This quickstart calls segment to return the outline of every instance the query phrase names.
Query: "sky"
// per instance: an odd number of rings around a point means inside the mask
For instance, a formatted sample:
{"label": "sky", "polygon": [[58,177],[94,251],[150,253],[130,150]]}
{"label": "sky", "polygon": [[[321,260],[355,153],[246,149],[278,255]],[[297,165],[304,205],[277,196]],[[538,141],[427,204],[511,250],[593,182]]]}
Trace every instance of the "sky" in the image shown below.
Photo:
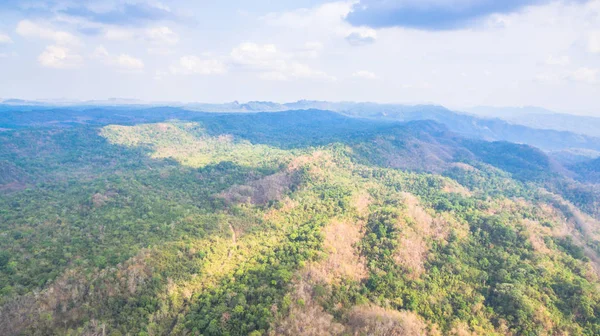
{"label": "sky", "polygon": [[432,103],[454,108],[477,106],[539,106],[562,112],[600,116],[600,0],[357,0],[332,2],[319,0],[224,0],[220,1],[144,0],[0,0],[0,98],[89,100],[115,97],[154,101],[205,102],[215,103],[258,100],[285,102],[298,100],[363,101],[412,104]]}

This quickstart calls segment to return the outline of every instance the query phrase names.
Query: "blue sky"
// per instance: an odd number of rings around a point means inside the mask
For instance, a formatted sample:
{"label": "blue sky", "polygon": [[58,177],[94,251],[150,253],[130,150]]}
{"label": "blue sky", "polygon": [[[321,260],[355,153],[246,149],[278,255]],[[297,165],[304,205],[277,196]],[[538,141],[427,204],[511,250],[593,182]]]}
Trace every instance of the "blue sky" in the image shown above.
{"label": "blue sky", "polygon": [[289,101],[303,99],[369,101],[403,103],[435,103],[457,108],[480,105],[503,106],[537,105],[560,111],[600,115],[600,0],[526,0],[356,0],[331,2],[314,0],[244,1],[116,0],[110,1],[76,0],[1,0],[0,8],[0,98],[89,100],[117,97],[156,101],[187,101],[217,102],[258,100]]}

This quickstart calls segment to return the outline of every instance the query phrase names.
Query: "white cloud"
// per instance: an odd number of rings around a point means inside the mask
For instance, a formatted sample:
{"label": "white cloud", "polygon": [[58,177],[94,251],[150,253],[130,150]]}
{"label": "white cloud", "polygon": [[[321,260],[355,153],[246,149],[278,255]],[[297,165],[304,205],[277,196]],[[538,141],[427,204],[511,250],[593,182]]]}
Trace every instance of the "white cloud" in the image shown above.
{"label": "white cloud", "polygon": [[377,75],[372,72],[363,70],[355,72],[354,72],[352,76],[356,78],[369,79],[377,79],[378,77]]}
{"label": "white cloud", "polygon": [[260,72],[259,79],[270,80],[307,79],[318,79],[331,81],[336,78],[322,71],[316,70],[307,65],[294,60],[295,55],[288,53],[279,51],[275,45],[271,44],[242,43],[231,51],[231,58],[233,63],[243,68]]}
{"label": "white cloud", "polygon": [[572,72],[568,75],[568,78],[575,81],[593,84],[597,82],[597,77],[599,70],[585,67],[582,67]]}
{"label": "white cloud", "polygon": [[243,43],[233,49],[231,53],[232,60],[237,64],[266,70],[285,66],[285,59],[289,59],[289,56],[279,51],[275,45],[269,44],[260,45],[255,43]]}
{"label": "white cloud", "polygon": [[144,68],[144,64],[143,61],[137,58],[131,56],[127,54],[122,54],[116,57],[116,64],[120,67],[130,69],[135,69],[139,70]]}
{"label": "white cloud", "polygon": [[294,78],[313,79],[317,79],[330,81],[334,81],[337,79],[334,77],[329,75],[325,72],[313,69],[307,65],[296,62],[293,62],[287,66],[284,70],[284,74]]}
{"label": "white cloud", "polygon": [[168,27],[164,26],[159,27],[148,28],[145,32],[147,39],[154,43],[162,45],[176,45],[179,41],[179,36]]}
{"label": "white cloud", "polygon": [[22,20],[17,24],[16,31],[19,35],[29,38],[36,38],[53,41],[57,44],[62,45],[75,44],[79,44],[79,39],[72,34],[68,32],[55,30],[49,26],[43,25],[33,22],[29,20]]}
{"label": "white cloud", "polygon": [[280,13],[270,13],[262,18],[267,24],[274,27],[287,29],[294,32],[302,32],[302,35],[321,40],[329,40],[344,39],[350,44],[354,46],[358,46],[370,44],[375,42],[377,38],[377,30],[366,27],[355,27],[349,24],[345,19],[352,10],[353,6],[359,1],[339,1],[324,4],[311,8],[306,8]]}
{"label": "white cloud", "polygon": [[171,66],[170,71],[173,74],[180,74],[189,75],[193,74],[202,75],[207,75],[222,74],[227,72],[226,65],[222,61],[215,59],[203,59],[196,56],[182,56],[176,65]]}
{"label": "white cloud", "polygon": [[142,71],[145,67],[144,62],[140,59],[127,54],[113,55],[109,53],[105,47],[100,46],[95,49],[93,54],[93,58],[95,58],[107,65],[116,67],[122,70],[136,72]]}
{"label": "white cloud", "polygon": [[270,25],[287,28],[298,29],[317,29],[322,30],[326,28],[336,27],[336,31],[340,29],[340,23],[344,22],[344,18],[349,14],[355,1],[341,1],[328,3],[312,8],[305,8],[287,12],[279,13],[271,13],[261,18]]}
{"label": "white cloud", "polygon": [[125,28],[109,27],[104,30],[103,37],[109,41],[126,42],[140,41],[149,43],[147,51],[152,54],[165,55],[172,54],[174,45],[178,44],[180,36],[167,26],[157,26],[145,29],[131,28]]}
{"label": "white cloud", "polygon": [[559,56],[561,57],[551,55],[546,58],[546,62],[544,62],[548,65],[557,66],[565,66],[570,64],[570,58],[567,56]]}
{"label": "white cloud", "polygon": [[589,34],[588,41],[588,52],[596,54],[600,54],[600,31],[596,31]]}
{"label": "white cloud", "polygon": [[75,68],[81,65],[83,60],[81,56],[76,54],[72,53],[70,49],[64,46],[50,45],[39,55],[38,60],[41,65],[45,67],[56,68]]}
{"label": "white cloud", "polygon": [[5,34],[0,32],[0,44],[8,44],[13,43],[13,41],[10,36],[9,36]]}

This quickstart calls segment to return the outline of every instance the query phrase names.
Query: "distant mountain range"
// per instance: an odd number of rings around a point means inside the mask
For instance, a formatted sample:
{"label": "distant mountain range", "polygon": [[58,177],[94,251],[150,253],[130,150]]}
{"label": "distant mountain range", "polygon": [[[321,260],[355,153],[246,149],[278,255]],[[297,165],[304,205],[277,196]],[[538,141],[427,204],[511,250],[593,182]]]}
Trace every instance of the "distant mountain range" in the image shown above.
{"label": "distant mountain range", "polygon": [[[223,104],[189,103],[155,103],[147,104],[140,101],[115,98],[101,101],[72,102],[66,101],[32,101],[13,99],[4,100],[0,106],[0,128],[13,128],[26,126],[33,123],[40,127],[43,123],[64,124],[93,124],[153,122],[171,119],[195,119],[199,112],[216,113],[242,113],[277,112],[299,110],[316,110],[331,111],[352,117],[391,122],[396,121],[404,122],[420,120],[432,120],[445,125],[451,131],[468,138],[492,141],[506,141],[534,146],[548,152],[555,152],[557,159],[570,163],[575,163],[600,156],[600,118],[561,114],[535,107],[515,108],[497,108],[481,107],[470,109],[466,112],[457,112],[438,105],[409,105],[345,102],[333,102],[304,100],[284,104],[266,101],[253,101],[245,103],[234,102]],[[30,114],[36,112],[35,118]]]}
{"label": "distant mountain range", "polygon": [[481,117],[502,119],[511,123],[542,129],[549,129],[563,131],[567,131],[596,137],[600,136],[600,118],[598,117],[576,115],[560,113],[537,107],[522,107],[518,108],[510,107],[505,108],[487,107],[475,107],[464,111]]}

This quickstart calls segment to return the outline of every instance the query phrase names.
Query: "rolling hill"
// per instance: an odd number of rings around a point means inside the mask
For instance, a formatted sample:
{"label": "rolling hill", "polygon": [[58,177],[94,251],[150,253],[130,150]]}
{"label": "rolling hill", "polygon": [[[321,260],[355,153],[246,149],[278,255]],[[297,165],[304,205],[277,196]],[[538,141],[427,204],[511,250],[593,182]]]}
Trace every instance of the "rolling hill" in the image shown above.
{"label": "rolling hill", "polygon": [[[13,129],[33,126],[66,127],[77,125],[105,125],[113,123],[124,124],[158,122],[173,119],[196,121],[211,120],[213,116],[218,115],[224,118],[228,115],[278,113],[302,110],[323,111],[331,111],[355,118],[372,120],[382,122],[404,122],[422,120],[432,120],[443,124],[451,131],[468,138],[490,141],[505,141],[530,145],[546,151],[567,151],[593,154],[600,152],[600,138],[582,134],[552,129],[541,129],[514,124],[498,119],[480,118],[470,115],[452,111],[440,106],[426,105],[407,106],[366,103],[336,103],[312,101],[300,101],[295,103],[281,104],[266,102],[252,102],[244,104],[237,103],[218,105],[193,104],[177,107],[127,105],[119,106],[58,106],[0,105],[0,129]],[[246,118],[242,116],[239,120]]]}
{"label": "rolling hill", "polygon": [[[570,178],[578,170],[568,170],[534,147],[506,142],[490,142],[463,136],[437,121],[423,120],[400,122],[383,118],[357,119],[333,112],[308,110],[243,114],[198,113],[175,108],[102,108],[69,109],[55,113],[33,110],[4,115],[4,122],[17,129],[0,131],[0,334],[217,335],[365,335],[479,335],[596,334],[600,328],[600,257],[598,195],[591,183]],[[85,122],[71,122],[84,115]]]}

